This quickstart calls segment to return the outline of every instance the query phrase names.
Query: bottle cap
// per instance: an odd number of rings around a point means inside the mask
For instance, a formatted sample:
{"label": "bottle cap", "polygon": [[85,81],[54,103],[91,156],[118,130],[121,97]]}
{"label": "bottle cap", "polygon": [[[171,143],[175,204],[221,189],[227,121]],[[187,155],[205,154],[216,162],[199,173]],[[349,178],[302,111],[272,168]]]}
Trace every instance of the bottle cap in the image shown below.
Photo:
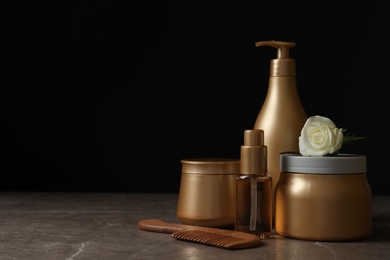
{"label": "bottle cap", "polygon": [[190,158],[181,160],[182,166],[182,173],[198,174],[211,175],[216,175],[227,174],[236,175],[239,171],[240,160],[233,158]]}
{"label": "bottle cap", "polygon": [[349,174],[366,173],[366,157],[362,155],[348,154],[339,154],[332,156],[311,157],[307,156],[303,156],[299,154],[291,154],[288,153],[280,155],[280,166],[281,172],[301,173],[318,174]]}
{"label": "bottle cap", "polygon": [[264,145],[264,131],[259,129],[244,130],[244,143],[241,147],[241,152],[240,175],[255,176],[266,176],[267,172],[267,146]]}

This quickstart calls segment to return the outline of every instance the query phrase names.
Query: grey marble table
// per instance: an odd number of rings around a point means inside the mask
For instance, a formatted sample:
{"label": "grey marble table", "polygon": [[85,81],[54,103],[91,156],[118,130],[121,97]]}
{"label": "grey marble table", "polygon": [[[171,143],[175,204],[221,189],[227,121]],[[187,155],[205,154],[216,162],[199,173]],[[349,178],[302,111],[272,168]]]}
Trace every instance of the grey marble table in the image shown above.
{"label": "grey marble table", "polygon": [[353,259],[390,259],[390,197],[379,196],[373,198],[373,234],[369,239],[351,242],[329,242],[307,241],[281,237],[276,234],[271,238],[263,240],[260,246],[253,248],[232,250],[175,239],[168,234],[138,230],[137,223],[141,219],[158,218],[167,222],[179,223],[176,216],[176,210],[178,194],[145,193],[69,193],[47,192],[0,192],[0,259],[35,259],[66,260],[89,259],[223,259],[327,259],[340,259],[344,260]]}

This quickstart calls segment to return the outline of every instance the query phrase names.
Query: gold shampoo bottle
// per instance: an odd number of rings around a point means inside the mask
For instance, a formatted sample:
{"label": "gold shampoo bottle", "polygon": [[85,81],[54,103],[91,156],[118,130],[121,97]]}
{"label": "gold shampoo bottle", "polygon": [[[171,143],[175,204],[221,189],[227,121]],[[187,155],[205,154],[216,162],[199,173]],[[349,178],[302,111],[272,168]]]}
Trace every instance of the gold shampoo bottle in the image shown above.
{"label": "gold shampoo bottle", "polygon": [[280,153],[285,152],[299,152],[298,140],[302,128],[307,118],[306,113],[301,103],[298,93],[296,83],[296,77],[295,60],[289,57],[290,48],[295,46],[295,42],[271,41],[256,42],[256,46],[269,46],[277,49],[277,58],[270,61],[270,72],[268,90],[263,104],[258,115],[254,125],[254,129],[261,129],[266,133],[264,143],[268,148],[268,173],[272,178],[272,194],[274,195],[276,186],[278,182],[280,173]]}

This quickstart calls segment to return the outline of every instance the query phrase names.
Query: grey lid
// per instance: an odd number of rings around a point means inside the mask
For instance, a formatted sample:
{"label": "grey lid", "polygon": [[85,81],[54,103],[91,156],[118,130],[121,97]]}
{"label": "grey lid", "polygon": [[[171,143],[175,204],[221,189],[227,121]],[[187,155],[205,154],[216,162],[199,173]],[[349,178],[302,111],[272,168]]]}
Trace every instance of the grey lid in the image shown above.
{"label": "grey lid", "polygon": [[281,172],[303,173],[320,174],[347,174],[366,173],[366,156],[362,155],[352,154],[341,154],[330,156],[314,157],[304,156],[297,154],[286,153],[280,155],[280,168]]}

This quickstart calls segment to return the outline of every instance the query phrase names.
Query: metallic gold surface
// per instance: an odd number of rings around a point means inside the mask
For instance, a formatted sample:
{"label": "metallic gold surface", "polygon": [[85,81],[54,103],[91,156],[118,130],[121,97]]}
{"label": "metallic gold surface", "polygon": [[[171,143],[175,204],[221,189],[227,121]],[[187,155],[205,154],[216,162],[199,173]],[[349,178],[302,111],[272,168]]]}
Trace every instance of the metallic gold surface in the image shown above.
{"label": "metallic gold surface", "polygon": [[280,153],[285,152],[299,152],[298,139],[302,128],[307,118],[306,113],[301,103],[297,89],[296,82],[296,75],[295,60],[289,57],[289,48],[295,46],[295,42],[267,41],[262,42],[257,42],[255,46],[270,46],[278,49],[277,59],[272,59],[270,63],[270,75],[268,85],[268,92],[254,124],[254,129],[262,129],[264,132],[264,143],[268,148],[268,157],[267,162],[268,173],[272,178],[273,195],[279,179],[280,169]]}
{"label": "metallic gold surface", "polygon": [[255,122],[255,129],[264,129],[264,142],[268,149],[268,173],[273,177],[273,190],[274,190],[279,179],[280,167],[280,152],[299,152],[298,139],[302,128],[307,118],[299,99],[295,79],[291,77],[270,77],[267,96]]}
{"label": "metallic gold surface", "polygon": [[240,175],[255,176],[267,176],[267,148],[264,144],[264,131],[259,129],[250,129],[244,131],[244,143],[241,147],[240,152]]}
{"label": "metallic gold surface", "polygon": [[194,159],[182,160],[182,171],[180,187],[177,210],[177,218],[184,224],[212,227],[229,228],[233,228],[235,219],[235,178],[240,170],[240,161],[235,159],[220,159]]}
{"label": "metallic gold surface", "polygon": [[357,240],[366,238],[370,236],[372,231],[372,227],[371,190],[366,177],[366,173],[350,174],[316,174],[281,172],[275,195],[275,231],[282,236],[301,239],[324,241],[338,241]]}

